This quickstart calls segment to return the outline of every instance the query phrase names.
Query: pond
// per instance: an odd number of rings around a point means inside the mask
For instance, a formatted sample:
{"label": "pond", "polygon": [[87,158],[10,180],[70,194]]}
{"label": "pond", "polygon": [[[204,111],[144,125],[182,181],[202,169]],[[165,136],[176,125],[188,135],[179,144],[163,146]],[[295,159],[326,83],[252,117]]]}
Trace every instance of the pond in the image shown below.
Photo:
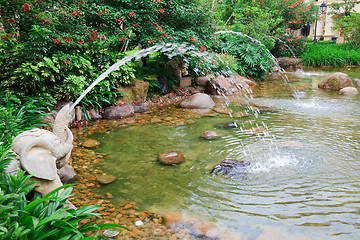
{"label": "pond", "polygon": [[[110,192],[114,197],[113,202],[135,201],[141,208],[158,212],[178,212],[187,214],[215,224],[225,231],[239,232],[247,239],[254,239],[264,228],[271,228],[290,239],[306,238],[311,239],[359,239],[360,232],[360,96],[343,96],[334,91],[321,90],[317,88],[317,83],[332,72],[339,71],[346,73],[352,78],[360,78],[360,70],[355,68],[326,70],[310,69],[300,74],[288,73],[292,87],[307,93],[307,98],[297,100],[291,97],[292,89],[280,79],[268,80],[258,85],[254,91],[253,95],[257,103],[269,106],[276,111],[246,118],[214,117],[195,118],[193,124],[181,125],[167,125],[157,124],[119,128],[107,134],[101,134],[93,136],[101,142],[100,152],[108,154],[109,159],[103,164],[102,169],[105,173],[117,176],[117,182],[99,189],[101,193]],[[226,158],[251,162],[245,176],[240,178],[209,174],[209,169]],[[163,166],[157,160],[157,154],[177,149],[185,155],[185,162],[177,166]],[[243,130],[259,125],[268,126],[268,133],[264,136],[247,135]],[[305,145],[302,149],[277,148],[278,143],[284,141],[299,141]],[[207,130],[213,130],[221,134],[222,138],[209,141],[198,137]],[[215,124],[234,120],[239,127],[234,129],[215,128]]]}

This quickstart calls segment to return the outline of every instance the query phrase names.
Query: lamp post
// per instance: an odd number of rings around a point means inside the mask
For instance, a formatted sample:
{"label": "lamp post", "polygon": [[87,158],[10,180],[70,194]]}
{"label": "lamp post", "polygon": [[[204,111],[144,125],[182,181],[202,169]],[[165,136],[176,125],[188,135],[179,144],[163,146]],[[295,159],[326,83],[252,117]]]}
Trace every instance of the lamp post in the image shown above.
{"label": "lamp post", "polygon": [[[326,3],[324,1],[320,6],[321,15],[324,13],[327,7]],[[316,39],[317,23],[317,18],[315,24],[314,36],[313,45],[317,44],[316,43]]]}

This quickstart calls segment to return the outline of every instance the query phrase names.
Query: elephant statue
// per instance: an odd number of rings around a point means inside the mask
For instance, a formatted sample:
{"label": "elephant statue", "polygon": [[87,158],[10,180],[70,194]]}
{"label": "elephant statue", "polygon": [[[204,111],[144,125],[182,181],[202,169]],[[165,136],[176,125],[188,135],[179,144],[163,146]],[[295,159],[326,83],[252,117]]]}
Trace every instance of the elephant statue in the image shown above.
{"label": "elephant statue", "polygon": [[65,166],[68,162],[71,154],[73,138],[72,131],[67,127],[70,121],[69,106],[68,104],[60,110],[55,119],[52,131],[37,128],[23,132],[14,138],[13,143],[13,150],[17,156],[8,166],[6,170],[8,173],[13,174],[19,168],[34,176],[30,179],[37,182],[34,189],[42,194],[43,196],[62,185],[58,172],[58,170]]}

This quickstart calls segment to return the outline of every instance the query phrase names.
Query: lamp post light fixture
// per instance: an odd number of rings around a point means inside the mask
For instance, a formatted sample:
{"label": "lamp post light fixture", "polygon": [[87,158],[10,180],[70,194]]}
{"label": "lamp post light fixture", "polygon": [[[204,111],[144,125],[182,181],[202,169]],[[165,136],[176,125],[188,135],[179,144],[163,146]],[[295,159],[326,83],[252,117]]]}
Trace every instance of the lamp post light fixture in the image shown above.
{"label": "lamp post light fixture", "polygon": [[[321,15],[324,13],[327,7],[326,3],[324,1],[320,6]],[[316,43],[316,39],[317,23],[317,18],[315,24],[314,36],[313,45],[317,44]]]}

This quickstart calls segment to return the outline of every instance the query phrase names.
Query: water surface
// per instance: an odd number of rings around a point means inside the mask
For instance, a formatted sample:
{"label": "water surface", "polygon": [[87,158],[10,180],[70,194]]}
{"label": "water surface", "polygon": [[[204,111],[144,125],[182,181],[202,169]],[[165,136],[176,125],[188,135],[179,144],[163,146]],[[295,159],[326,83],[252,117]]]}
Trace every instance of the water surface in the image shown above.
{"label": "water surface", "polygon": [[[236,119],[216,117],[203,117],[188,125],[163,125],[159,124],[119,128],[108,134],[92,136],[101,142],[101,146],[98,150],[107,154],[110,158],[103,164],[103,172],[117,176],[117,182],[102,188],[101,192],[110,192],[114,197],[114,202],[136,201],[142,209],[164,212],[172,211],[185,213],[213,223],[223,229],[242,233],[245,239],[254,239],[264,229],[270,227],[291,239],[305,238],[312,239],[359,239],[360,233],[360,97],[340,96],[337,92],[316,89],[318,82],[337,69],[323,71],[306,69],[305,74],[289,74],[290,82],[297,90],[307,92],[308,98],[297,100],[291,97],[292,89],[280,80],[266,81],[255,89],[254,97],[258,103],[271,106],[277,112],[261,114],[257,117]],[[244,178],[237,178],[210,174],[208,169],[226,158],[247,161],[251,163]],[[176,166],[163,166],[157,162],[157,154],[177,149],[184,154],[186,159],[183,164]],[[215,129],[223,138],[210,141],[199,138],[204,131],[214,130],[215,124],[235,120],[240,128],[234,129]],[[269,134],[261,137],[246,134],[241,130],[264,125],[269,128]],[[299,150],[277,148],[276,143],[290,140],[299,141],[304,144],[304,148]],[[339,69],[353,78],[360,78],[360,71],[356,69]]]}

